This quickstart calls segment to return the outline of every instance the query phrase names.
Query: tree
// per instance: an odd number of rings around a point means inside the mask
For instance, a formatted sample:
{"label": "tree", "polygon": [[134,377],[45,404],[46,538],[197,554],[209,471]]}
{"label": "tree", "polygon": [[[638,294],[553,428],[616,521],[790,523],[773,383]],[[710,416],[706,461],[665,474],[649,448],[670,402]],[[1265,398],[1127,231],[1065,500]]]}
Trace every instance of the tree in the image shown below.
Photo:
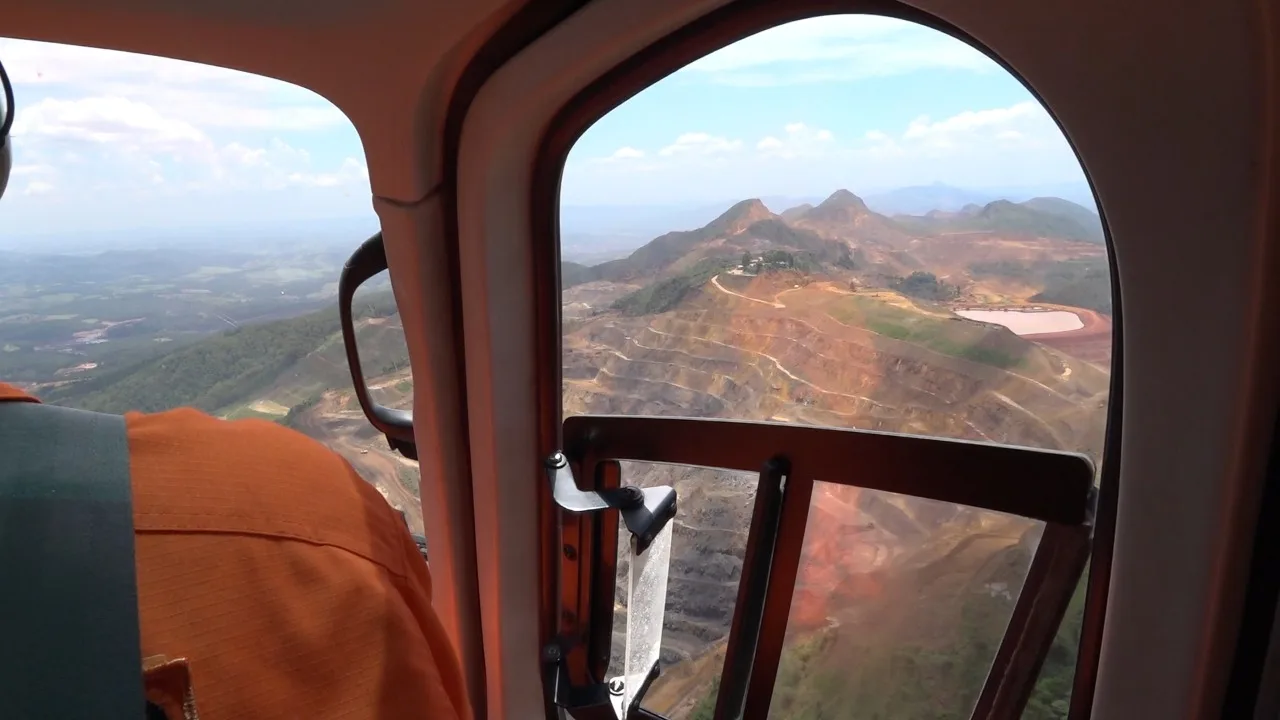
{"label": "tree", "polygon": [[751,263],[751,256],[749,252],[744,252],[742,257],[741,266],[745,273],[748,269],[748,268]]}
{"label": "tree", "polygon": [[932,300],[944,300],[953,299],[958,296],[958,287],[954,285],[941,281],[932,273],[921,271],[914,271],[906,278],[892,283],[893,288],[904,294],[920,298]]}

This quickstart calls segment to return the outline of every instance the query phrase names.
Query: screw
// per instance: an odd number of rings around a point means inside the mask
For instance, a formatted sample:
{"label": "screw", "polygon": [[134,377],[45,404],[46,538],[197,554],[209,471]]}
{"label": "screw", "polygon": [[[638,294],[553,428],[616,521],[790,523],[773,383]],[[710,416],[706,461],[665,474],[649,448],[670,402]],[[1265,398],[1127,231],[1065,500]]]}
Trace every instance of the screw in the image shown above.
{"label": "screw", "polygon": [[562,549],[565,557],[568,561],[575,561],[577,558],[577,553],[575,548],[571,545],[565,544]]}
{"label": "screw", "polygon": [[561,467],[567,464],[564,454],[558,451],[554,453],[545,461],[545,465],[550,468]]}
{"label": "screw", "polygon": [[608,687],[611,694],[616,695],[620,695],[624,692],[625,684],[623,678],[613,678],[608,683]]}
{"label": "screw", "polygon": [[558,645],[552,644],[545,647],[543,653],[544,659],[550,662],[558,662],[561,658],[562,654],[561,649]]}

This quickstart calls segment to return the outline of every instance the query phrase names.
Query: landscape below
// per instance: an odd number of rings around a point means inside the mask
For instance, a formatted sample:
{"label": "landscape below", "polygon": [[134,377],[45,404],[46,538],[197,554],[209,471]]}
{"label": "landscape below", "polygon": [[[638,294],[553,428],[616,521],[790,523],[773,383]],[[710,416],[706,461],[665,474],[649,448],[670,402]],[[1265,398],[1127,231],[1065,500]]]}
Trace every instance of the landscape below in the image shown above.
{"label": "landscape below", "polygon": [[[1110,272],[1100,221],[1090,210],[1053,197],[913,216],[885,216],[843,189],[816,205],[773,212],[757,199],[739,202],[704,227],[663,234],[625,256],[594,265],[562,263],[563,414],[614,413],[762,420],[942,436],[1081,452],[1100,463],[1111,367]],[[282,423],[331,445],[421,530],[416,464],[393,453],[364,419],[353,399],[332,299],[343,252],[285,253],[118,253],[69,261],[23,254],[0,264],[0,378],[21,383],[49,402],[111,412],[194,406],[222,416]],[[824,483],[815,492],[773,715],[791,718],[967,718],[1012,609],[1042,528],[1026,519]],[[738,473],[626,464],[626,482],[675,485],[680,495],[664,634],[663,671],[645,704],[674,718],[709,718],[737,587],[756,478]],[[413,386],[400,321],[385,282],[360,296],[357,342],[375,394],[383,404],[409,408]],[[1025,718],[1064,718],[1081,618],[1078,592]],[[626,557],[620,555],[616,661],[623,647]]]}

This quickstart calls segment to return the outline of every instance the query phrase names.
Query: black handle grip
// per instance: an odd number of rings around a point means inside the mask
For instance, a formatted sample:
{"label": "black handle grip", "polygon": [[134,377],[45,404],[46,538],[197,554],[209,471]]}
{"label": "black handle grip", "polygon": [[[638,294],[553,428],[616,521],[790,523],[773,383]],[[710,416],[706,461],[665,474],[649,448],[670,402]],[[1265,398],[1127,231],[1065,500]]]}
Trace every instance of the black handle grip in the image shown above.
{"label": "black handle grip", "polygon": [[356,397],[366,417],[375,428],[386,436],[391,447],[410,459],[418,460],[411,412],[389,408],[373,402],[369,394],[361,366],[356,339],[353,310],[354,295],[359,286],[388,267],[382,233],[379,232],[364,242],[350,257],[343,268],[338,285],[339,312],[345,352],[351,374]]}

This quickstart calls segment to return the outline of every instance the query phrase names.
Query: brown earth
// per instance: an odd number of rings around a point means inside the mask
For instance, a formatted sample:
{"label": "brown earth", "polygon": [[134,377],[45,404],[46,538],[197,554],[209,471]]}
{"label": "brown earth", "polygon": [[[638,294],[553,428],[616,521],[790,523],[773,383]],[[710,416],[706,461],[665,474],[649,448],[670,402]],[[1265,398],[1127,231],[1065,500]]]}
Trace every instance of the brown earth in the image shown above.
{"label": "brown earth", "polygon": [[1057,333],[1026,335],[1024,338],[1053,348],[1072,356],[1094,364],[1101,368],[1109,368],[1111,363],[1112,337],[1112,321],[1110,317],[1091,310],[1061,306],[1046,306],[1070,311],[1076,314],[1085,326],[1075,330]]}
{"label": "brown earth", "polygon": [[[773,420],[954,437],[1086,452],[1096,457],[1101,447],[1108,373],[1093,364],[990,326],[957,318],[946,309],[886,291],[851,292],[846,283],[786,272],[757,277],[722,274],[674,312],[638,318],[603,312],[580,320],[564,338],[564,414],[613,413]],[[790,627],[797,634],[858,622],[868,607],[891,608],[922,592],[957,593],[986,577],[981,560],[1020,544],[1030,522],[950,505],[826,484],[815,495]],[[709,658],[720,651],[735,598],[756,478],[745,474],[629,463],[623,472],[626,483],[674,485],[682,501],[674,536],[663,651],[664,674],[645,703],[655,710],[689,712],[720,670]],[[886,317],[925,318],[929,331],[955,333],[1019,353],[1017,366],[1004,369],[871,331],[883,308]],[[615,659],[621,651],[625,616],[626,557],[620,557]],[[901,619],[903,627],[944,620]],[[959,573],[958,585],[937,584]]]}

